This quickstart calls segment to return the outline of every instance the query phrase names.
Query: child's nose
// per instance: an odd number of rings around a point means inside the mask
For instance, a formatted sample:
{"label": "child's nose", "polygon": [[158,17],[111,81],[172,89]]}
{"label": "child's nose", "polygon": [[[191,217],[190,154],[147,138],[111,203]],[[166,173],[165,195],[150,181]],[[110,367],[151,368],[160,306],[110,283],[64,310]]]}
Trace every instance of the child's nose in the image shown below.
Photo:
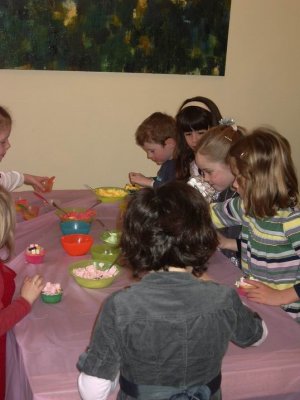
{"label": "child's nose", "polygon": [[192,136],[192,142],[195,146],[198,142],[199,140],[199,135],[195,133],[193,133]]}

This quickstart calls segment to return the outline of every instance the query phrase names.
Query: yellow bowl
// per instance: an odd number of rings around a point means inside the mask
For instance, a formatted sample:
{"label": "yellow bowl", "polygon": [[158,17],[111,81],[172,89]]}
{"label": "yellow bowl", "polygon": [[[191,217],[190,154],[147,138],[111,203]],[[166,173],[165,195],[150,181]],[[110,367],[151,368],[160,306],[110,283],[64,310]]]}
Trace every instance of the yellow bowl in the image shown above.
{"label": "yellow bowl", "polygon": [[[88,279],[76,276],[73,271],[78,268],[83,268],[89,265],[96,265],[98,269],[102,270],[106,270],[111,266],[111,262],[102,262],[98,260],[88,259],[90,260],[84,260],[73,263],[69,266],[69,272],[70,274],[80,286],[88,288],[104,288],[110,286],[119,275],[120,273],[120,268],[118,264],[113,264],[118,268],[118,273],[114,276],[109,278],[97,279]],[[102,266],[98,265],[100,264],[105,264]]]}
{"label": "yellow bowl", "polygon": [[118,187],[99,187],[94,189],[94,192],[98,200],[102,201],[104,203],[113,203],[122,200],[128,195],[128,191],[122,188]]}

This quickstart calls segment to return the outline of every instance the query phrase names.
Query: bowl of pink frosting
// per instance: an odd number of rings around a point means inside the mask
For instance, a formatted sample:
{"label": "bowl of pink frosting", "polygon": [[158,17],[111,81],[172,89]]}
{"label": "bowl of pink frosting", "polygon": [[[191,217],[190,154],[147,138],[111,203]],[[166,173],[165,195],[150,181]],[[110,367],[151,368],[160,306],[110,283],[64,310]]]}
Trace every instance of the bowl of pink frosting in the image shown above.
{"label": "bowl of pink frosting", "polygon": [[120,273],[120,269],[119,265],[115,264],[111,265],[111,262],[102,262],[98,260],[84,260],[73,263],[69,266],[69,271],[70,275],[74,278],[78,285],[82,286],[82,287],[95,289],[96,288],[104,288],[110,286],[114,281]]}
{"label": "bowl of pink frosting", "polygon": [[60,302],[62,298],[62,294],[63,292],[60,284],[59,283],[55,283],[47,282],[43,289],[41,293],[41,297],[43,302],[52,304]]}

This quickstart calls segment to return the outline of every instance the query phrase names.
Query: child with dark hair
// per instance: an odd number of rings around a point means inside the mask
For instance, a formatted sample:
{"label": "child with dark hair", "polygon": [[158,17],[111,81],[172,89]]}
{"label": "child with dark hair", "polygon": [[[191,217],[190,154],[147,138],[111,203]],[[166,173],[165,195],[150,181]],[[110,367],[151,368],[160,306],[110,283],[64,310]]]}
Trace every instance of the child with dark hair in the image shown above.
{"label": "child with dark hair", "polygon": [[249,299],[261,303],[280,306],[292,316],[300,321],[300,218],[298,181],[291,154],[291,149],[288,141],[276,131],[265,128],[258,128],[249,135],[244,136],[230,148],[227,159],[234,177],[233,186],[240,196],[222,203],[211,204],[213,221],[218,228],[238,225],[242,225],[241,238],[241,255],[242,269],[247,276],[257,280],[246,280],[252,287],[245,289]]}
{"label": "child with dark hair", "polygon": [[193,164],[194,158],[194,153],[198,142],[202,134],[210,128],[218,125],[222,117],[221,113],[215,103],[211,100],[205,97],[197,97],[189,98],[182,103],[175,117],[178,130],[177,146],[178,152],[176,166],[177,178],[187,180],[192,176],[198,176],[197,167]]}
{"label": "child with dark hair", "polygon": [[146,152],[148,158],[155,162],[156,164],[161,165],[156,177],[152,178],[147,177],[140,173],[132,172],[129,173],[129,179],[132,184],[137,184],[143,187],[157,187],[165,183],[175,179],[175,166],[174,155],[176,147],[176,142],[177,130],[174,118],[164,113],[159,112],[155,112],[145,119],[138,128],[135,135],[137,144]]}
{"label": "child with dark hair", "polygon": [[182,399],[221,400],[221,370],[222,360],[230,341],[241,347],[247,347],[263,341],[266,334],[265,326],[259,317],[242,304],[235,290],[207,280],[206,273],[208,260],[217,247],[217,236],[210,218],[208,203],[198,191],[183,182],[170,182],[156,189],[146,188],[136,193],[130,200],[124,216],[124,224],[120,244],[122,254],[136,277],[141,277],[141,281],[113,294],[108,298],[97,319],[89,348],[79,358],[78,367],[81,372],[79,379],[79,390],[83,400],[105,399],[116,382],[120,371],[120,390],[117,399]]}

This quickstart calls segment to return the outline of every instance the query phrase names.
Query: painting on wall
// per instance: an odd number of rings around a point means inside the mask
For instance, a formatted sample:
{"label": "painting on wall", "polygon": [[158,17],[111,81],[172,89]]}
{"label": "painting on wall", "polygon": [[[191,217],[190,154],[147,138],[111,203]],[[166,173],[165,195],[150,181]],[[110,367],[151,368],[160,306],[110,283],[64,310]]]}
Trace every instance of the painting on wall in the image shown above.
{"label": "painting on wall", "polygon": [[227,0],[16,0],[0,0],[0,69],[57,70],[76,71],[121,72],[173,74],[224,75],[225,68],[231,1]]}

